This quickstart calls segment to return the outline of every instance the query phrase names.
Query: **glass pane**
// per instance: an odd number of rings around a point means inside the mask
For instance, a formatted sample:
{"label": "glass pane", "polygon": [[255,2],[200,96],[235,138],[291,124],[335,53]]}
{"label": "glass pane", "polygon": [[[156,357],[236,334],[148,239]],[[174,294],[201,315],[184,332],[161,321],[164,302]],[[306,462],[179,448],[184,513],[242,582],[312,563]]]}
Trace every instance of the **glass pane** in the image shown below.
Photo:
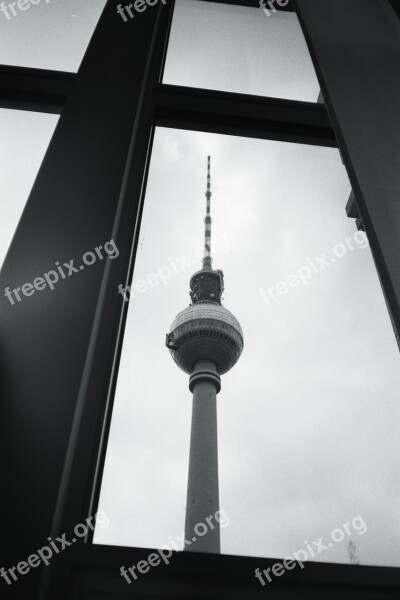
{"label": "glass pane", "polygon": [[[1,30],[0,42],[1,64],[73,72],[77,72],[89,42],[107,0],[91,0],[87,3],[80,0],[51,1],[43,0],[31,5],[29,0],[20,3],[27,8],[21,11],[16,3],[5,2],[0,14]],[[14,4],[14,8],[10,8],[10,4]]]}
{"label": "glass pane", "polygon": [[296,14],[291,12],[278,11],[267,16],[261,9],[195,0],[177,0],[173,18],[163,83],[185,86],[314,102],[318,100],[319,86],[308,50]]}
{"label": "glass pane", "polygon": [[12,110],[0,109],[0,163],[2,167],[2,175],[0,179],[0,267],[2,265],[21,215],[59,118],[57,115]]}
{"label": "glass pane", "polygon": [[[354,220],[346,217],[345,207],[351,188],[337,149],[159,128],[156,132],[119,373],[100,501],[111,522],[110,527],[96,530],[95,543],[152,547],[177,544],[184,529],[192,405],[189,378],[175,363],[163,342],[175,316],[189,305],[189,280],[200,267],[203,248],[207,154],[211,156],[212,266],[225,272],[225,290],[222,304],[239,320],[244,336],[244,350],[236,365],[222,377],[222,388],[217,397],[220,506],[231,522],[221,530],[222,553],[284,558],[310,545],[316,551],[310,560],[344,563],[359,561],[363,564],[400,566],[398,548],[400,532],[398,473],[400,469],[399,403],[400,363],[398,348],[365,233],[357,231]],[[321,539],[327,548],[319,554],[312,542]]]}

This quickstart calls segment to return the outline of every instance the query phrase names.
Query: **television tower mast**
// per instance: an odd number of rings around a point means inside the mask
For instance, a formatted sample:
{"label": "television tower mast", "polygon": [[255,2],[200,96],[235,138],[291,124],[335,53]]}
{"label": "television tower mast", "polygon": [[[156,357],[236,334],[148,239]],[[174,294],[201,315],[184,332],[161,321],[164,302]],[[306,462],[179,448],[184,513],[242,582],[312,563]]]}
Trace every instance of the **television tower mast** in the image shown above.
{"label": "television tower mast", "polygon": [[[208,156],[207,167],[207,179],[204,254],[201,269],[193,274],[190,280],[190,295],[192,303],[176,316],[166,337],[166,344],[176,364],[185,372],[189,374],[189,388],[193,395],[193,400],[185,528],[185,539],[191,543],[185,545],[184,550],[220,553],[220,524],[213,518],[214,529],[206,522],[207,517],[214,516],[219,507],[217,420],[216,397],[221,388],[221,376],[230,370],[238,360],[243,349],[243,335],[241,327],[236,317],[221,304],[221,299],[224,288],[223,272],[212,268],[211,247],[211,201],[210,156]],[[204,528],[196,531],[196,525],[202,523],[208,526],[204,535]]]}
{"label": "television tower mast", "polygon": [[355,542],[351,539],[350,539],[348,544],[349,560],[351,565],[360,565],[360,561],[358,556],[357,549]]}

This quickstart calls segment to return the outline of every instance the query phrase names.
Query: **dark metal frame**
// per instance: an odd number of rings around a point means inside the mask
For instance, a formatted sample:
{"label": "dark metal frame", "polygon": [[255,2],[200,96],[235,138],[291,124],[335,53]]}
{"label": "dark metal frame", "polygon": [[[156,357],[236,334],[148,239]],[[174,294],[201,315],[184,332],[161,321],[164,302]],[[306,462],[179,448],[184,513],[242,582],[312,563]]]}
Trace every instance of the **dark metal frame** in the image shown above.
{"label": "dark metal frame", "polygon": [[20,67],[6,66],[2,65],[0,68],[0,108],[16,109],[56,114],[60,114],[74,83],[76,79],[76,75],[72,73],[54,71]]}
{"label": "dark metal frame", "polygon": [[[82,387],[75,406],[51,533],[54,537],[70,529],[96,510],[104,462],[127,307],[115,293],[118,283],[129,283],[132,277],[138,233],[155,126],[162,126],[333,147],[337,145],[326,107],[318,104],[164,85],[161,81],[173,8],[172,1],[165,7],[159,6],[149,18],[151,24],[141,38],[149,50],[147,60],[141,59],[144,75],[135,110],[135,116],[122,178],[121,195],[113,210],[114,219],[113,234],[120,250],[119,266],[106,269],[93,287],[98,296],[88,350],[83,367]],[[40,598],[95,598],[125,598],[135,591],[136,597],[177,598],[227,597],[232,598],[261,598],[266,592],[254,578],[254,568],[271,566],[274,560],[178,553],[169,567],[161,567],[139,580],[133,590],[118,576],[121,564],[128,566],[149,555],[149,550],[95,546],[88,539],[86,544],[78,545],[58,558],[52,568],[45,569]],[[107,19],[102,17],[94,40],[89,48],[92,60],[85,59],[78,74],[0,66],[0,107],[60,113],[59,133],[67,123],[68,116],[78,114],[72,99],[77,90],[85,90],[93,74],[93,56],[101,61],[106,57]],[[349,592],[360,598],[391,598],[400,588],[400,577],[397,570],[339,565],[310,564],[305,571],[293,571],[267,589],[272,599],[288,594],[307,599]],[[52,177],[51,156],[55,151],[56,139],[38,177],[38,188],[41,181]],[[11,265],[19,243],[17,235],[6,263],[6,271]],[[254,0],[226,0],[230,5],[259,6]],[[107,8],[115,4],[115,0],[109,0]],[[283,10],[294,10],[291,5]]]}

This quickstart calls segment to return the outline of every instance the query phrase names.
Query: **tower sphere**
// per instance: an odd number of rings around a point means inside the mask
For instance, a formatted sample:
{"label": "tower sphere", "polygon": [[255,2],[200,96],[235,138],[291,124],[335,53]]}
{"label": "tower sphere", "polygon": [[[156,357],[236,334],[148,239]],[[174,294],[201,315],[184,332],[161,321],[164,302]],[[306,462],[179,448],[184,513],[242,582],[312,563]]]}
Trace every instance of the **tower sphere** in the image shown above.
{"label": "tower sphere", "polygon": [[216,364],[218,373],[221,375],[229,371],[235,364],[239,358],[243,349],[243,335],[241,327],[235,316],[222,305],[214,303],[198,303],[186,308],[178,314],[172,324],[169,335],[169,347],[172,357],[180,368],[187,373],[192,373],[194,365],[199,360],[211,360]]}

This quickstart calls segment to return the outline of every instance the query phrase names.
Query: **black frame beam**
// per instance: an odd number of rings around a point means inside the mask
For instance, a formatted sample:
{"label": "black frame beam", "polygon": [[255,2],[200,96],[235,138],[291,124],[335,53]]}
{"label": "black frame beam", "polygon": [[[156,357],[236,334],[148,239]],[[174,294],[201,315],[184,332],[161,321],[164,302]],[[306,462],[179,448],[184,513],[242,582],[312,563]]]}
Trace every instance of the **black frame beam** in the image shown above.
{"label": "black frame beam", "polygon": [[[398,77],[400,46],[400,22],[391,2],[379,0],[338,0],[333,4],[327,0],[318,0],[318,10],[315,0],[295,0],[299,18],[321,86],[321,89],[352,186],[355,204],[369,240],[371,249],[388,306],[397,339],[400,335],[400,218],[398,197],[400,188],[400,152],[399,148],[400,130],[399,106],[400,102],[400,81]],[[323,28],[321,11],[335,33],[334,37]]]}
{"label": "black frame beam", "polygon": [[[203,131],[211,131],[217,133],[300,143],[322,146],[336,147],[336,139],[325,106],[314,103],[184,87],[162,84],[157,84],[154,97],[156,124],[160,126]],[[0,108],[6,108],[60,114],[77,79],[77,75],[72,73],[12,67],[0,66]]]}
{"label": "black frame beam", "polygon": [[121,575],[115,576],[122,566],[129,567],[148,557],[155,549],[99,546],[90,548],[83,546],[79,548],[68,576],[74,599],[121,600],[153,598],[157,600],[196,600],[210,599],[243,600],[280,600],[288,598],[292,600],[329,600],[345,598],[351,600],[397,600],[400,587],[400,569],[310,562],[302,569],[298,567],[262,586],[255,576],[255,569],[270,569],[280,559],[249,557],[188,552],[174,552],[170,558],[170,563],[159,565],[129,584]]}
{"label": "black frame beam", "polygon": [[10,66],[0,65],[0,108],[15,109],[56,114],[60,114],[71,91],[76,80],[76,74],[67,72],[54,71]]}
{"label": "black frame beam", "polygon": [[156,87],[155,100],[157,125],[176,128],[195,130],[257,138],[261,138],[314,145],[336,147],[335,136],[325,106],[320,104],[224,92],[206,90],[162,84]]}
{"label": "black frame beam", "polygon": [[[260,9],[260,0],[200,0],[200,1],[217,3],[242,6]],[[276,0],[271,0],[271,8],[268,4],[268,0],[264,0],[264,4],[268,10],[272,10],[272,6],[276,11],[290,12],[294,12],[293,0],[285,0],[287,1],[286,5],[282,6],[279,5]]]}

